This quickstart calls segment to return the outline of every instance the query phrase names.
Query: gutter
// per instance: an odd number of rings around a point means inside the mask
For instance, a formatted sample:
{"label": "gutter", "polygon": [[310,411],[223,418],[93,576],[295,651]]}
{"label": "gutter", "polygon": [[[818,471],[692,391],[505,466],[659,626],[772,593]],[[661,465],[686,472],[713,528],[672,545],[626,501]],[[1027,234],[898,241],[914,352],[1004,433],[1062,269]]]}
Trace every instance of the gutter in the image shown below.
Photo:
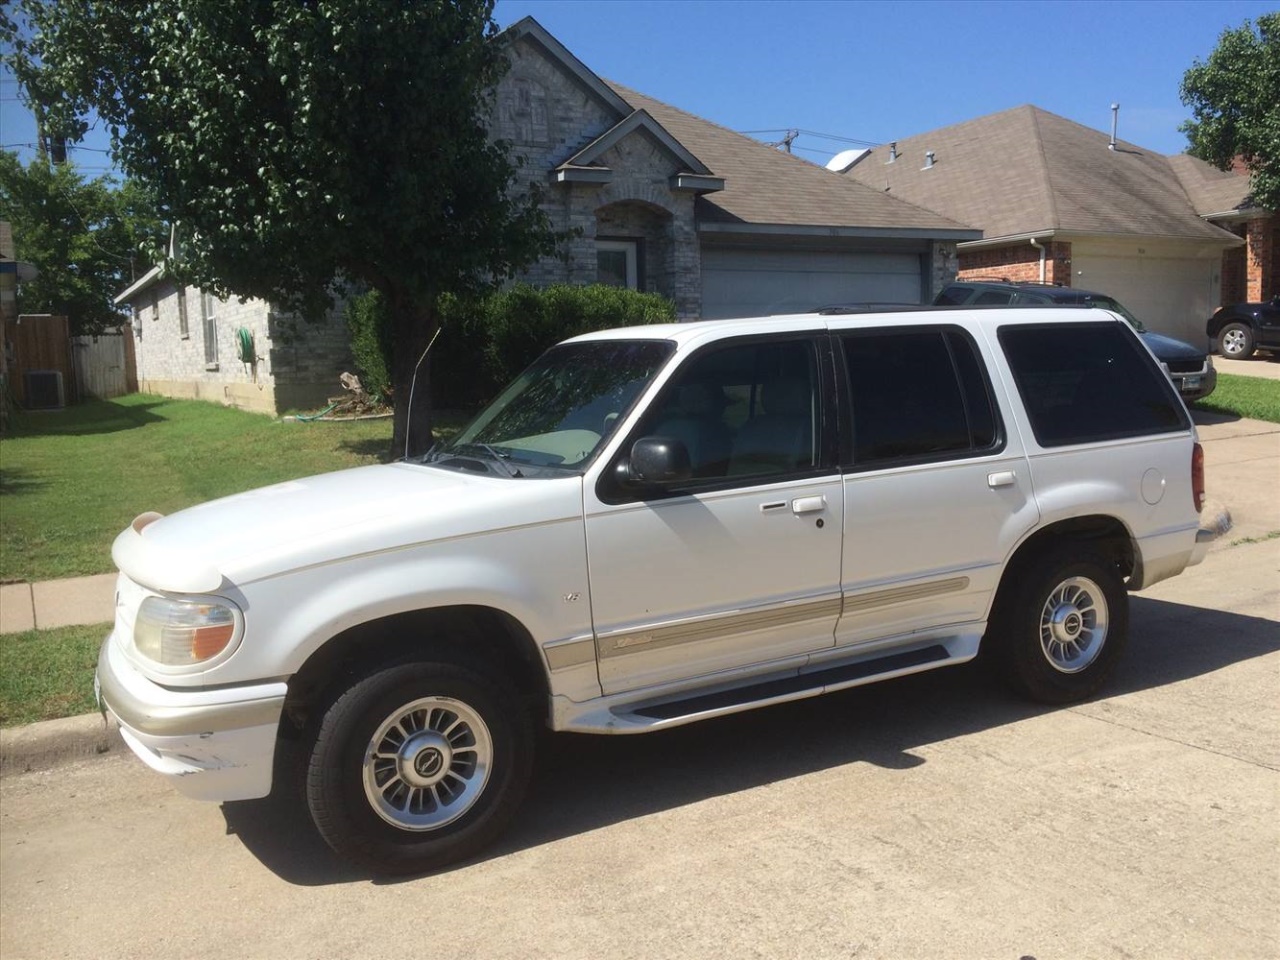
{"label": "gutter", "polygon": [[1034,237],[1030,237],[1029,241],[1032,246],[1039,251],[1039,283],[1046,283],[1046,248]]}

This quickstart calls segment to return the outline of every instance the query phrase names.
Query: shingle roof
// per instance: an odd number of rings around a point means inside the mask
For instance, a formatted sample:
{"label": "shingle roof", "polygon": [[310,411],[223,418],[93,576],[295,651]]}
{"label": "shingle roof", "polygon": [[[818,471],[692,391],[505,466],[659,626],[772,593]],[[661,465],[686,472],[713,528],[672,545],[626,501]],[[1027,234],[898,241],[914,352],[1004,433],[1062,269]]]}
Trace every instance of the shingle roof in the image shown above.
{"label": "shingle roof", "polygon": [[1199,159],[1186,154],[1179,154],[1167,158],[1172,168],[1188,195],[1197,214],[1205,217],[1252,209],[1249,177],[1229,171],[1222,171]]}
{"label": "shingle roof", "polygon": [[698,214],[701,223],[834,227],[924,231],[940,237],[974,229],[964,223],[874,189],[623,86],[604,81],[633,108],[647,112],[726,184],[723,190],[699,197]]}
{"label": "shingle roof", "polygon": [[[981,226],[987,239],[1047,232],[1175,237],[1227,241],[1231,235],[1200,218],[1168,158],[1121,140],[1114,151],[1108,149],[1109,136],[1029,104],[898,141],[898,160],[887,164],[888,147],[876,148],[844,175],[952,217]],[[935,166],[923,170],[926,150],[935,152]]]}

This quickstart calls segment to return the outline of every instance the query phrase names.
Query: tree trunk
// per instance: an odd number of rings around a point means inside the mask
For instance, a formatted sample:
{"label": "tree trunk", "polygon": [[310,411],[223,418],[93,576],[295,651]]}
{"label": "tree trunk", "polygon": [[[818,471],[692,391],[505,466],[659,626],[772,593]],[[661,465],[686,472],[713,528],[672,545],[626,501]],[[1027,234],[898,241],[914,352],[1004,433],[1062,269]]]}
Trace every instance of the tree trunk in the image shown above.
{"label": "tree trunk", "polygon": [[438,326],[438,320],[433,306],[414,303],[401,296],[387,296],[393,335],[392,377],[394,394],[394,410],[392,448],[392,458],[419,456],[427,452],[433,442],[430,391],[430,355],[419,363]]}

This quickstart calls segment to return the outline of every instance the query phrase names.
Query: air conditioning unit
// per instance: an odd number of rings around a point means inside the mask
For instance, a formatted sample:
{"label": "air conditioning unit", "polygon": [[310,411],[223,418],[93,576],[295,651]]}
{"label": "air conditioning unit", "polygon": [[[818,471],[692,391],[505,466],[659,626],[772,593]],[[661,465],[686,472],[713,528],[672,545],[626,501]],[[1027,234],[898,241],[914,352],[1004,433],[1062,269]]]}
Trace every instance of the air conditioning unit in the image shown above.
{"label": "air conditioning unit", "polygon": [[62,408],[65,404],[64,385],[61,371],[47,370],[43,371],[26,371],[25,376],[26,407],[31,410]]}

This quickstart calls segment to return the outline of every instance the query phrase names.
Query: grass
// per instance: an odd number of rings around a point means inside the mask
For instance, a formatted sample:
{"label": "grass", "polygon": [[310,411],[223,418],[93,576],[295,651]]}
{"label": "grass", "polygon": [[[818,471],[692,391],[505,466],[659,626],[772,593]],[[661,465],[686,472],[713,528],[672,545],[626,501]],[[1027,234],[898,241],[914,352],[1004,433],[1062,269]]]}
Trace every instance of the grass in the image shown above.
{"label": "grass", "polygon": [[4,727],[88,713],[96,709],[93,691],[93,676],[101,643],[110,630],[109,624],[29,631],[0,637],[0,726]]}
{"label": "grass", "polygon": [[1254,419],[1280,423],[1280,380],[1272,380],[1255,377],[1219,373],[1216,388],[1208,398],[1196,402],[1195,406],[1200,409]]}
{"label": "grass", "polygon": [[331,423],[282,421],[201,401],[179,400],[139,394],[108,401],[94,401],[56,412],[23,414],[13,418],[13,435],[0,441],[0,581],[32,581],[111,572],[111,541],[138,514],[152,509],[166,514],[206,500],[312,474],[388,460],[392,425],[390,419]]}

